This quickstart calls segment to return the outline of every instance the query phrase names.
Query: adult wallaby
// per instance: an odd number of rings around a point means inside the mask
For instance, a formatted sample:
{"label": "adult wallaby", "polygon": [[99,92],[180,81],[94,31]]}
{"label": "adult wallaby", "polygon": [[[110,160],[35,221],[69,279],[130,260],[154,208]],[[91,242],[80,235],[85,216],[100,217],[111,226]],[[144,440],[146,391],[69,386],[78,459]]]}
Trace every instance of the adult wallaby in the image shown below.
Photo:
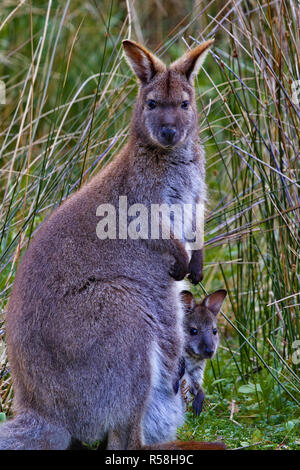
{"label": "adult wallaby", "polygon": [[[172,231],[168,239],[126,238],[118,209],[120,195],[125,196],[128,205],[138,204],[150,209],[151,204],[203,205],[205,196],[204,169],[204,152],[198,141],[197,113],[193,80],[213,41],[207,41],[187,53],[168,68],[142,46],[126,39],[123,43],[126,57],[141,82],[128,142],[119,155],[86,185],[64,202],[41,226],[24,256],[17,272],[6,315],[6,338],[14,388],[14,405],[16,417],[0,427],[0,449],[68,449],[72,439],[88,442],[100,440],[110,433],[109,449],[186,448],[187,443],[158,444],[174,439],[177,426],[184,420],[180,397],[174,394],[172,384],[178,360],[183,351],[183,313],[176,281],[188,274],[193,282],[198,282],[202,275],[202,248],[194,250],[190,259],[185,247],[186,239],[178,240]],[[121,235],[115,238],[99,235],[99,215],[103,216],[112,207],[116,208]],[[187,220],[189,238],[192,231],[192,210]],[[193,448],[207,448],[209,444],[195,443]]]}
{"label": "adult wallaby", "polygon": [[185,397],[191,394],[194,396],[192,406],[194,411],[198,416],[201,412],[205,396],[202,385],[207,359],[212,359],[216,352],[219,343],[219,339],[216,318],[221,308],[223,302],[227,294],[226,290],[222,289],[206,296],[201,303],[196,303],[195,299],[192,293],[185,290],[181,292],[181,297],[184,305],[185,313],[185,317],[184,321],[185,327],[185,341],[184,354],[179,362],[178,374],[174,383],[174,390],[176,394],[179,389],[183,385]]}

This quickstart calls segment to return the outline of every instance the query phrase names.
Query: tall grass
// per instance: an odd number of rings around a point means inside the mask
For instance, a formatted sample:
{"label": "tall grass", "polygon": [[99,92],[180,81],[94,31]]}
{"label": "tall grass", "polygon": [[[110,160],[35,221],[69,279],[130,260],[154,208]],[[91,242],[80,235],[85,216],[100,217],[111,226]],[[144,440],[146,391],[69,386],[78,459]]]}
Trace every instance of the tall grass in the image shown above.
{"label": "tall grass", "polygon": [[[197,96],[201,126],[200,135],[207,151],[207,179],[209,194],[206,222],[206,251],[204,284],[193,291],[198,295],[225,285],[229,293],[222,323],[222,345],[212,367],[220,397],[225,393],[221,380],[230,372],[235,390],[247,383],[256,396],[259,409],[269,416],[272,408],[283,409],[286,403],[300,403],[296,340],[300,338],[299,321],[300,290],[299,281],[299,121],[300,111],[299,102],[292,98],[293,82],[299,79],[299,31],[300,17],[298,1],[263,0],[203,1],[186,2],[186,14],[172,25],[172,18],[162,16],[165,39],[152,45],[164,60],[176,59],[184,50],[205,39],[215,36],[215,46],[197,80]],[[122,58],[121,39],[146,35],[141,25],[150,23],[139,2],[87,1],[71,1],[14,2],[3,0],[0,15],[0,79],[6,83],[7,103],[0,106],[1,235],[1,257],[0,298],[2,313],[2,338],[0,383],[2,411],[10,413],[12,390],[5,350],[4,311],[20,258],[31,237],[51,211],[116,155],[127,137],[131,108],[136,91],[136,82]]]}

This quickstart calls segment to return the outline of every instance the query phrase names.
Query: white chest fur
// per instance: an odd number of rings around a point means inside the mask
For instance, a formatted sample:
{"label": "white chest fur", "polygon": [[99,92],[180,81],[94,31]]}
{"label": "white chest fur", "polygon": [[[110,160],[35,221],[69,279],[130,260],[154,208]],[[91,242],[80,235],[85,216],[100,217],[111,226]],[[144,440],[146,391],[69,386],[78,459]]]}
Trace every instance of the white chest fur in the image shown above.
{"label": "white chest fur", "polygon": [[[145,444],[150,444],[172,440],[176,438],[176,434],[177,428],[183,424],[184,418],[184,409],[182,400],[180,394],[174,395],[172,377],[169,371],[165,370],[165,364],[163,360],[163,353],[159,345],[158,339],[152,342],[150,353],[151,373],[151,387],[150,398],[143,422],[143,439]],[[172,294],[174,299],[177,299],[176,303],[177,307],[176,316],[176,326],[178,338],[180,343],[179,348],[180,349],[179,356],[183,353],[184,340],[183,323],[183,309],[181,303],[179,294],[184,287],[184,282],[174,282],[172,285]]]}

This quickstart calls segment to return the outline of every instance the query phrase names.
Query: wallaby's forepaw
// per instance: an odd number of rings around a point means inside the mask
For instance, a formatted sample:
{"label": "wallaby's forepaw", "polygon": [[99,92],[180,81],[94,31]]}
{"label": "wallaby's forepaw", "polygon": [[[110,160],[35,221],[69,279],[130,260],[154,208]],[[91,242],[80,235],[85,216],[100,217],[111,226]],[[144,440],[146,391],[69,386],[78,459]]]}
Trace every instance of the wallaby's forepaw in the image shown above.
{"label": "wallaby's forepaw", "polygon": [[203,407],[204,399],[205,399],[205,395],[203,391],[200,391],[195,397],[193,401],[192,406],[193,410],[196,415],[200,415],[202,411]]}
{"label": "wallaby's forepaw", "polygon": [[202,281],[203,279],[203,271],[197,271],[192,268],[190,268],[190,272],[188,276],[189,281],[193,284],[196,285]]}
{"label": "wallaby's forepaw", "polygon": [[184,279],[188,272],[188,266],[184,264],[177,262],[175,262],[173,266],[171,268],[169,272],[170,276],[174,278],[175,280],[179,281]]}
{"label": "wallaby's forepaw", "polygon": [[193,252],[189,265],[188,273],[189,272],[188,278],[192,284],[196,285],[197,284],[203,280],[203,249],[201,249]]}

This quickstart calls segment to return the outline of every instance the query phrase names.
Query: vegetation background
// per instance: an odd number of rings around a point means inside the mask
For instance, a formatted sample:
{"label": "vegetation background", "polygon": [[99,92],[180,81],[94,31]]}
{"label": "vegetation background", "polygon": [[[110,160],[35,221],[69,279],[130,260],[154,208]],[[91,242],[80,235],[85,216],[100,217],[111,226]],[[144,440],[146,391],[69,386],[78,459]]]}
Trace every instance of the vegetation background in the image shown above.
{"label": "vegetation background", "polygon": [[122,56],[121,39],[132,38],[145,44],[167,62],[176,59],[188,48],[205,39],[215,37],[215,46],[197,80],[197,100],[199,105],[200,135],[207,151],[207,180],[209,196],[206,218],[206,252],[204,283],[193,291],[200,298],[205,291],[226,287],[229,295],[220,320],[221,344],[217,355],[207,368],[204,384],[208,399],[202,415],[196,418],[188,411],[186,423],[178,434],[185,439],[224,439],[230,448],[291,449],[299,447],[299,375],[300,351],[299,306],[300,302],[299,273],[299,122],[300,110],[296,84],[300,78],[299,41],[300,15],[299,1],[263,0],[147,0],[66,0],[2,0],[0,12],[0,78],[6,86],[6,103],[0,106],[0,232],[1,242],[0,307],[0,421],[10,417],[13,393],[5,347],[5,307],[20,258],[41,222],[68,196],[113,158],[126,140],[137,83]]}

